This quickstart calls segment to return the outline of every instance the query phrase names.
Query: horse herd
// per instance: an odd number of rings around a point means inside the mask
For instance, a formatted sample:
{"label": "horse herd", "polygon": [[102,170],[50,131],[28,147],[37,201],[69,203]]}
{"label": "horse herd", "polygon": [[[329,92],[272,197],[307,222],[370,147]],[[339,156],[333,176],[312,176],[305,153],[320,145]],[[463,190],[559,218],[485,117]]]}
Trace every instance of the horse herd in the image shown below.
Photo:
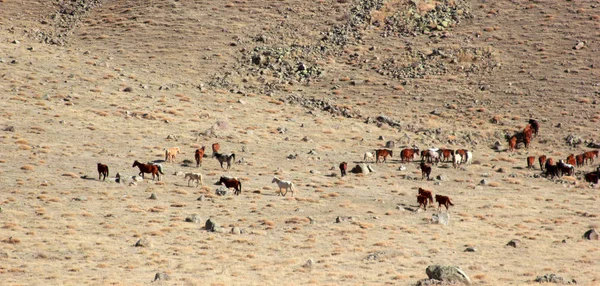
{"label": "horse herd", "polygon": [[[579,155],[570,154],[565,160],[559,160],[556,164],[553,158],[549,158],[544,155],[539,156],[538,159],[540,170],[543,171],[546,177],[550,176],[551,179],[565,175],[572,176],[575,174],[575,167],[582,167],[588,164],[592,165],[594,158],[598,158],[599,154],[599,150],[594,150],[585,152]],[[595,171],[584,174],[584,177],[587,182],[597,184],[600,176],[600,166]],[[527,169],[534,169],[535,160],[535,156],[529,156],[527,159]]]}
{"label": "horse herd", "polygon": [[[139,171],[138,175],[144,180],[144,174],[152,174],[152,179],[160,180],[161,175],[164,175],[162,165],[154,162],[149,162],[145,164],[135,160],[131,168],[138,167]],[[226,163],[227,170],[231,168],[232,163],[235,159],[235,153],[227,154],[219,153],[220,146],[219,143],[212,144],[213,157],[217,160],[223,170]],[[234,195],[240,195],[242,191],[242,184],[239,178],[225,176],[221,176],[219,180],[215,185],[223,185],[229,189],[234,189]],[[285,196],[290,190],[293,198],[295,191],[295,187],[293,182],[284,180],[274,177],[271,183],[276,183],[279,188],[279,195]],[[195,172],[189,172],[184,175],[184,180],[188,180],[188,187],[192,181],[196,181],[196,188],[200,185],[204,186],[203,174]],[[165,148],[165,162],[170,163],[175,162],[176,156],[181,153],[180,147]],[[202,166],[202,161],[205,156],[205,145],[200,148],[195,150],[194,155],[197,167]],[[101,163],[97,163],[97,169],[99,176],[98,180],[105,180],[109,173],[109,167]],[[116,175],[117,180],[120,180],[120,174]],[[281,190],[285,189],[285,193]]]}

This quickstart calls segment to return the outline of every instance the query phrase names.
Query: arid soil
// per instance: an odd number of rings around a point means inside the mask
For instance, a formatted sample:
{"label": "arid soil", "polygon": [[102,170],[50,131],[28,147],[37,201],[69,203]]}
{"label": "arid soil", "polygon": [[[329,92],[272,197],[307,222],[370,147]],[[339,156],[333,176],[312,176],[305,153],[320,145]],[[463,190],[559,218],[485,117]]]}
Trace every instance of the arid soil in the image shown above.
{"label": "arid soil", "polygon": [[[599,188],[584,181],[583,175],[596,169],[600,160],[576,169],[575,175],[552,179],[544,177],[537,163],[534,170],[526,169],[526,157],[544,154],[557,160],[592,150],[600,128],[600,1],[405,1],[399,0],[165,1],[161,0],[91,1],[0,1],[0,277],[3,285],[141,285],[145,284],[176,285],[413,285],[426,278],[425,268],[435,264],[460,266],[475,285],[537,285],[536,278],[551,273],[581,285],[600,285],[600,243],[582,237],[587,230],[599,227]],[[400,149],[415,146],[472,150],[474,163],[453,168],[451,162],[433,165],[432,180],[422,180],[418,162],[400,162]],[[432,223],[438,204],[419,211],[416,197],[418,187],[451,197],[449,225]],[[370,163],[375,173],[339,175],[338,165],[344,161],[352,168],[363,161],[363,154],[384,147],[387,141],[394,141],[393,156],[384,163]],[[165,175],[159,180],[133,181],[138,172],[131,163],[164,160],[164,148],[181,147],[175,163],[162,163]],[[521,144],[515,152],[509,152],[505,137],[524,129],[529,119],[536,119],[542,128],[528,150]],[[223,152],[237,155],[231,169],[222,169],[209,150],[198,169],[194,161],[194,150],[218,142]],[[223,175],[238,177],[244,186],[241,195],[217,195],[215,182]],[[273,176],[295,182],[295,197],[279,195]],[[203,173],[204,187],[187,186],[186,172]],[[106,181],[98,181],[97,162],[109,165],[110,173]],[[204,224],[210,217],[222,226],[220,232],[207,231]],[[506,246],[513,238],[521,241],[516,247]],[[115,183],[117,172],[123,180]]]}

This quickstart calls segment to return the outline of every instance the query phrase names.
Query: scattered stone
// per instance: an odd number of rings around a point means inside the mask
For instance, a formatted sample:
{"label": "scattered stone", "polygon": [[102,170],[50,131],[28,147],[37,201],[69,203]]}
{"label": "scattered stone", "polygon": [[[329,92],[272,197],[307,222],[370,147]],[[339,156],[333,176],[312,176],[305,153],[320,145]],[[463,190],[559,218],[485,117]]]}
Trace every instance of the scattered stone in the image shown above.
{"label": "scattered stone", "polygon": [[133,88],[131,87],[127,87],[122,90],[124,92],[132,92],[133,90]]}
{"label": "scattered stone", "polygon": [[573,48],[573,49],[578,50],[583,49],[585,46],[585,42],[578,42]]}
{"label": "scattered stone", "polygon": [[406,166],[402,165],[397,169],[400,171],[405,171],[407,169]]}
{"label": "scattered stone", "polygon": [[191,215],[187,217],[186,217],[185,221],[188,222],[194,223],[198,223],[200,222],[200,218],[199,217],[197,214],[193,214]]}
{"label": "scattered stone", "polygon": [[356,174],[360,173],[367,174],[370,172],[368,167],[367,165],[363,163],[364,164],[359,164],[354,167],[351,171],[352,173],[356,173]]}
{"label": "scattered stone", "polygon": [[3,131],[10,132],[15,132],[15,127],[13,126],[8,126],[4,128]]}
{"label": "scattered stone", "polygon": [[441,174],[439,176],[438,174],[435,178],[435,180],[440,181],[446,181],[447,179],[447,177]]}
{"label": "scattered stone", "polygon": [[490,183],[489,182],[487,179],[482,179],[479,184],[479,185],[486,186]]}
{"label": "scattered stone", "polygon": [[339,223],[344,222],[348,220],[352,220],[353,218],[350,216],[345,217],[341,216],[337,216],[339,217],[336,217],[336,221],[334,222]]}
{"label": "scattered stone", "polygon": [[233,234],[243,234],[244,232],[244,230],[238,227],[232,227],[231,232]]}
{"label": "scattered stone", "polygon": [[141,176],[132,176],[132,180],[138,182],[140,182],[144,180]]}
{"label": "scattered stone", "polygon": [[296,159],[298,155],[299,154],[290,154],[287,156],[288,157],[286,158],[291,160],[292,159]]}
{"label": "scattered stone", "polygon": [[567,281],[567,280],[555,274],[547,274],[545,275],[536,277],[535,282],[542,283],[547,283],[566,284],[577,284],[577,283],[574,278],[570,281]]}
{"label": "scattered stone", "polygon": [[149,198],[149,199],[154,200],[158,199],[157,198],[156,194],[154,193],[152,193],[150,197]]}
{"label": "scattered stone", "polygon": [[200,201],[205,201],[205,195],[201,195],[200,198],[199,196],[197,200]]}
{"label": "scattered stone", "polygon": [[385,140],[384,136],[380,135],[378,138],[378,140]]}
{"label": "scattered stone", "polygon": [[169,134],[166,139],[169,140],[177,140],[176,136],[171,134]]}
{"label": "scattered stone", "polygon": [[158,280],[162,280],[165,281],[170,280],[170,278],[168,274],[164,273],[156,273],[153,282]]}
{"label": "scattered stone", "polygon": [[205,224],[205,228],[207,231],[214,232],[220,232],[221,230],[221,228],[219,224],[215,222],[212,218],[211,218],[207,220]]}
{"label": "scattered stone", "polygon": [[13,40],[12,43],[15,44],[19,44],[21,43],[17,40]]}
{"label": "scattered stone", "polygon": [[216,194],[220,196],[224,196],[228,195],[229,191],[229,190],[223,187],[219,187],[219,188],[215,190],[215,194]]}
{"label": "scattered stone", "polygon": [[314,264],[314,261],[312,259],[308,259],[304,265],[301,267],[308,268],[312,268]]}
{"label": "scattered stone", "polygon": [[317,154],[316,150],[312,149],[307,153],[310,155],[316,155]]}
{"label": "scattered stone", "polygon": [[438,212],[440,213],[436,213],[432,214],[431,222],[435,224],[449,225],[450,214],[446,212]]}
{"label": "scattered stone", "polygon": [[516,248],[520,247],[521,243],[521,241],[517,239],[513,239],[507,243],[506,246],[510,246]]}
{"label": "scattered stone", "polygon": [[379,261],[381,257],[381,256],[385,254],[385,252],[381,251],[377,252],[376,252],[368,254],[367,257],[364,258],[365,261]]}
{"label": "scattered stone", "polygon": [[465,252],[475,252],[478,250],[474,247],[467,247],[465,250]]}
{"label": "scattered stone", "polygon": [[505,173],[506,172],[504,168],[498,168],[496,171],[499,173]]}
{"label": "scattered stone", "polygon": [[308,142],[313,141],[307,137],[307,136],[303,137],[301,140],[304,142]]}
{"label": "scattered stone", "polygon": [[134,246],[137,247],[150,247],[151,245],[150,241],[146,238],[141,238],[136,242]]}
{"label": "scattered stone", "polygon": [[434,279],[439,280],[445,282],[457,282],[469,285],[471,284],[471,280],[465,272],[458,267],[454,266],[431,265],[426,268],[426,273],[429,279]]}
{"label": "scattered stone", "polygon": [[584,238],[588,240],[599,240],[599,234],[597,230],[595,229],[589,229],[583,236]]}

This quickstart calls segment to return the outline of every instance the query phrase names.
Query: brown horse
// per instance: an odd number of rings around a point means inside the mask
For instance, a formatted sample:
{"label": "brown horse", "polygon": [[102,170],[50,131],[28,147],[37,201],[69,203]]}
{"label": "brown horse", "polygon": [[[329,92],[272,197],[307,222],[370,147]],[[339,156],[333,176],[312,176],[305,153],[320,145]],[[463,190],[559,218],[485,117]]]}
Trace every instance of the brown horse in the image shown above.
{"label": "brown horse", "polygon": [[429,181],[430,179],[429,175],[430,176],[432,168],[430,167],[432,166],[425,164],[427,163],[421,162],[419,166],[420,170],[421,168],[422,176],[422,181],[426,176]]}
{"label": "brown horse", "polygon": [[108,166],[100,163],[97,163],[97,168],[99,175],[99,179],[97,180],[100,180],[103,175],[103,180],[102,178],[103,182],[109,174],[109,170]]}
{"label": "brown horse", "polygon": [[574,154],[569,155],[566,159],[566,163],[572,165],[576,165],[577,163],[576,164],[576,159]]}
{"label": "brown horse", "polygon": [[213,154],[218,152],[220,148],[220,147],[219,143],[214,143],[213,145],[212,143],[212,148]]}
{"label": "brown horse", "polygon": [[224,185],[228,188],[233,188],[234,190],[234,194],[236,195],[240,195],[242,190],[242,186],[241,181],[236,178],[221,176],[220,179],[215,185]]}
{"label": "brown horse", "polygon": [[433,199],[432,191],[419,188],[418,190],[418,194],[421,195],[422,195],[429,199],[430,204],[434,204]]}
{"label": "brown horse", "polygon": [[459,149],[454,153],[461,155],[462,161],[464,161],[460,163],[464,163],[466,162],[468,158],[467,157],[468,150],[464,149]]}
{"label": "brown horse", "polygon": [[347,166],[347,162],[342,162],[339,166],[339,167],[341,173],[341,177],[342,177],[346,176]]}
{"label": "brown horse", "polygon": [[393,157],[393,152],[392,150],[384,149],[379,149],[375,150],[376,159],[376,163],[378,163],[380,157],[384,157],[383,158],[382,162],[386,162],[387,155],[388,156]]}
{"label": "brown horse", "polygon": [[589,172],[591,173],[586,173],[585,176],[584,175],[586,181],[591,183],[598,184],[599,178],[599,173],[597,172]]}
{"label": "brown horse", "polygon": [[413,160],[415,155],[415,154],[419,154],[419,149],[415,148],[411,149],[408,148],[401,150],[400,157],[401,155],[401,161],[404,162],[409,162]]}
{"label": "brown horse", "polygon": [[547,156],[545,155],[541,155],[538,159],[540,167],[540,169],[543,171],[544,170],[547,159]]}
{"label": "brown horse", "polygon": [[419,209],[422,205],[425,211],[426,211],[427,206],[428,202],[428,198],[425,196],[420,194],[418,195],[417,196],[417,201],[419,204]]}
{"label": "brown horse", "polygon": [[441,206],[444,205],[448,211],[449,207],[450,206],[454,206],[449,197],[448,196],[436,195],[435,198],[438,203],[438,210],[441,209]]}
{"label": "brown horse", "polygon": [[527,168],[530,169],[534,169],[535,156],[531,156],[527,157]]}
{"label": "brown horse", "polygon": [[[439,153],[440,152],[442,157],[441,160],[442,162],[450,160],[452,160],[455,153],[455,151],[450,149],[439,149]],[[462,162],[462,158],[461,156],[461,160]]]}
{"label": "brown horse", "polygon": [[581,155],[577,155],[575,156],[576,162],[576,166],[578,167],[582,167],[584,164],[584,157],[581,153]]}
{"label": "brown horse", "polygon": [[531,126],[533,132],[533,136],[534,134],[536,138],[539,132],[539,123],[535,120],[530,118],[529,123]]}
{"label": "brown horse", "polygon": [[202,146],[202,148],[196,150],[195,153],[195,159],[197,164],[196,168],[197,167],[202,163],[202,160],[204,156],[205,150],[205,146]]}
{"label": "brown horse", "polygon": [[152,174],[152,179],[154,180],[156,175],[158,179],[159,182],[160,180],[160,174],[164,174],[160,165],[148,164],[143,164],[139,162],[137,160],[133,163],[132,167],[138,167],[140,171],[139,175],[143,178],[144,178],[144,173],[148,173]]}
{"label": "brown horse", "polygon": [[592,150],[594,151],[589,151],[585,152],[582,154],[584,158],[584,163],[585,163],[589,160],[591,165],[592,162],[593,164],[594,158],[594,157],[598,158],[599,154],[599,150]]}

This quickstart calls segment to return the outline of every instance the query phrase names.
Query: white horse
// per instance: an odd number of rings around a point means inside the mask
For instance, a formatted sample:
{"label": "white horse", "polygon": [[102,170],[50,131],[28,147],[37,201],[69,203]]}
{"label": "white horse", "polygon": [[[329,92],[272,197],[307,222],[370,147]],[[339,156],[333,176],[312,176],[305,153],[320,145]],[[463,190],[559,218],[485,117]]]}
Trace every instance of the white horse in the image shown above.
{"label": "white horse", "polygon": [[428,155],[432,163],[433,163],[437,164],[440,160],[440,150],[437,148],[431,148],[429,149],[428,150]]}
{"label": "white horse", "polygon": [[[289,189],[292,193],[292,198],[294,195],[295,191],[295,187],[293,183],[294,182],[282,180],[276,177],[274,177],[272,181],[272,183],[277,183],[279,187],[279,195],[286,196],[286,195]],[[282,191],[285,187],[286,191],[284,194]]]}
{"label": "white horse", "polygon": [[212,154],[216,157],[220,164],[221,168],[223,168],[223,163],[227,163],[227,169],[229,169],[231,165],[232,161],[236,160],[235,159],[235,155],[234,153],[228,154],[223,154],[215,152]]}
{"label": "white horse", "polygon": [[466,164],[472,164],[472,161],[473,155],[471,151],[467,151],[466,156]]}
{"label": "white horse", "polygon": [[459,154],[454,154],[453,157],[453,167],[456,168],[461,164],[462,160],[462,156]]}
{"label": "white horse", "polygon": [[371,152],[366,152],[363,157],[363,161],[366,162],[367,162],[368,159],[372,160],[370,161],[375,161],[375,155]]}
{"label": "white horse", "polygon": [[186,173],[184,179],[188,179],[188,186],[189,186],[191,181],[194,180],[196,181],[196,187],[198,187],[199,183],[201,183],[203,187],[204,183],[203,182],[203,178],[202,174],[198,173]]}

